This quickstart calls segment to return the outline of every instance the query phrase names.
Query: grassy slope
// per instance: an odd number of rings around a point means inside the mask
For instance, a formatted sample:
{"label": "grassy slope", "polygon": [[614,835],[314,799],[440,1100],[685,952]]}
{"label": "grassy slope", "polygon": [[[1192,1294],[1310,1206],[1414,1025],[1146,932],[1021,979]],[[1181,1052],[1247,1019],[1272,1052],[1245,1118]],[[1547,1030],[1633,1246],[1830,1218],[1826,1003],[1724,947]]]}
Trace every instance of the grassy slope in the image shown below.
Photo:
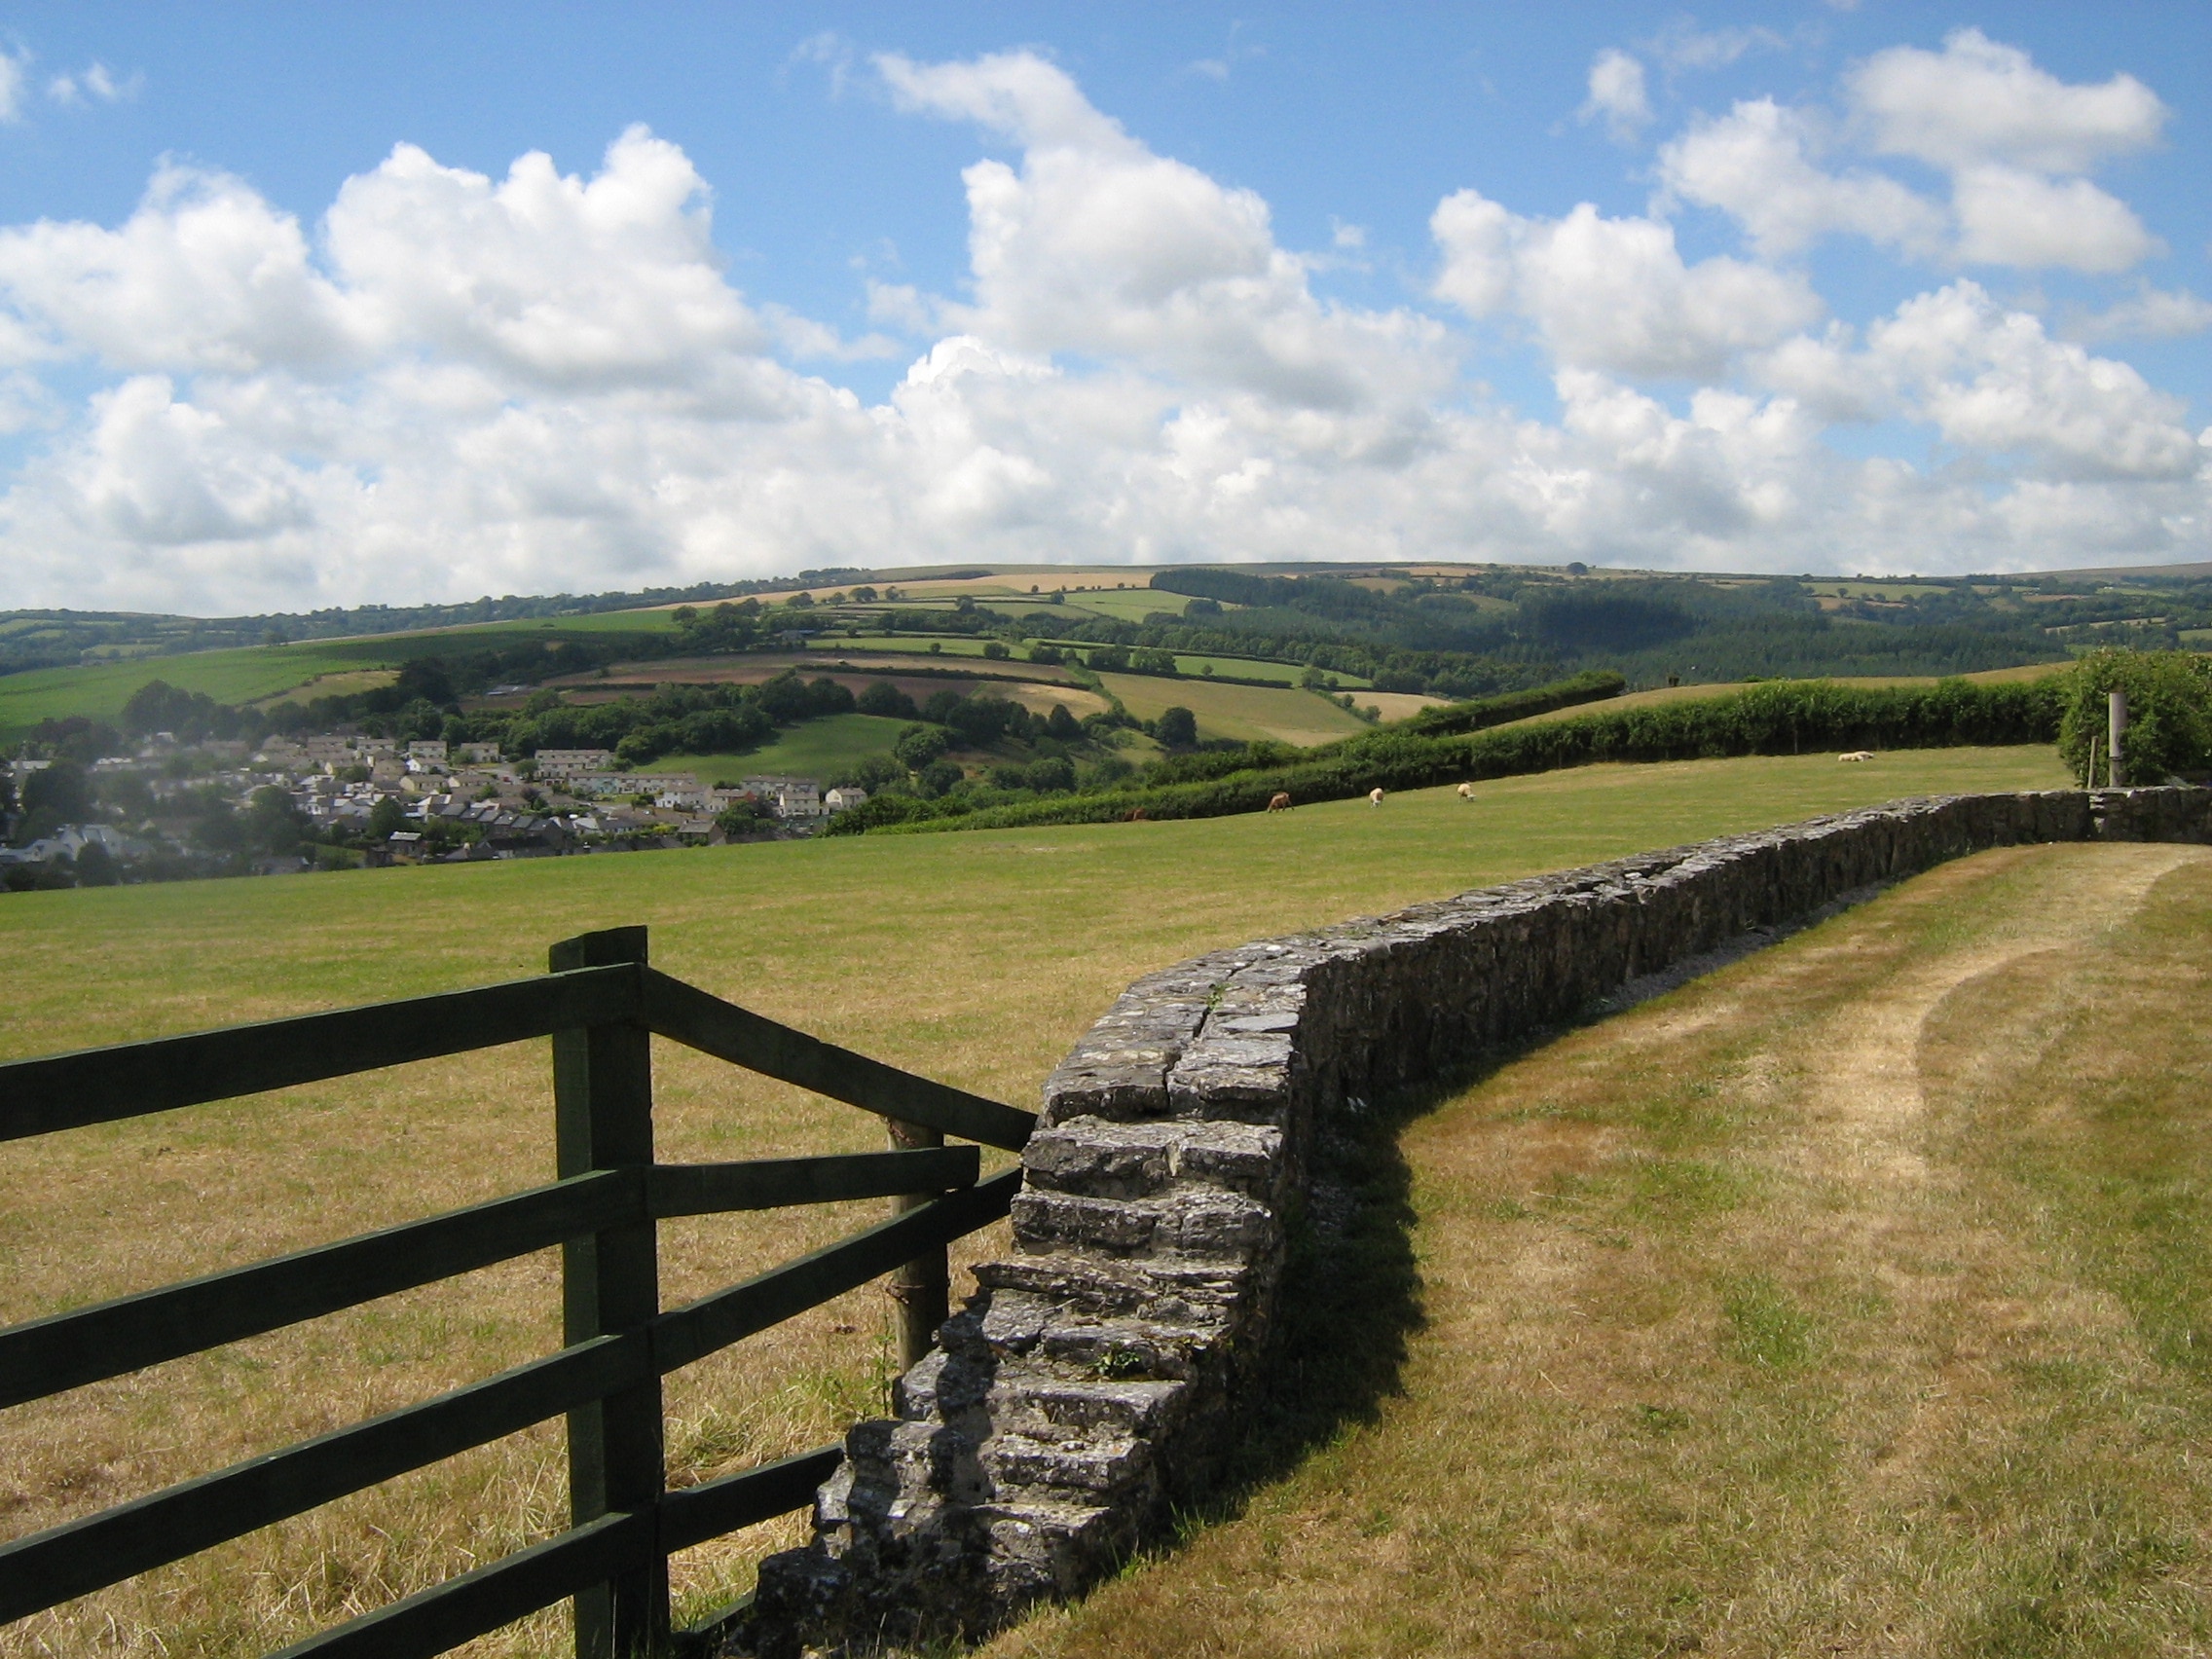
{"label": "grassy slope", "polygon": [[411,655],[451,652],[511,643],[515,636],[617,635],[668,630],[667,612],[652,610],[485,624],[415,633],[301,643],[280,646],[249,646],[31,671],[0,677],[0,742],[9,741],[46,719],[79,715],[114,720],[132,692],[155,679],[230,704],[260,701],[297,690],[304,696],[316,695],[316,677],[396,666]]}
{"label": "grassy slope", "polygon": [[1336,1269],[1294,1312],[1283,1374],[1298,1378],[1254,1453],[1280,1460],[1319,1444],[1288,1479],[1254,1492],[1236,1519],[992,1649],[1003,1656],[1754,1653],[2110,1654],[2203,1652],[2212,1627],[2203,1575],[2212,1530],[2212,1472],[2195,1456],[2212,1425],[2212,1030],[2197,1016],[2212,959],[2212,853],[2197,847],[2016,848],[1949,866],[1762,956],[1508,1062],[1433,1110],[1374,1134],[1346,1163],[1375,1203],[1349,1237],[1305,1258]]}
{"label": "grassy slope", "polygon": [[1207,683],[1203,681],[1170,680],[1147,676],[1105,674],[1100,678],[1137,718],[1151,719],[1168,706],[1188,706],[1197,717],[1200,737],[1243,740],[1270,739],[1303,745],[1321,743],[1369,729],[1355,716],[1308,691]]}
{"label": "grassy slope", "polygon": [[[772,1015],[958,1084],[1026,1104],[1058,1055],[1132,977],[1198,950],[1549,868],[1927,790],[2044,786],[2061,781],[2047,750],[1890,756],[1878,769],[1792,757],[1588,769],[1487,785],[1474,807],[1442,791],[1260,818],[852,841],[10,896],[0,900],[0,938],[16,967],[0,1053],[17,1056],[502,978],[537,969],[547,941],[591,927],[647,921],[659,965]],[[24,1317],[487,1197],[551,1173],[544,1050],[535,1045],[17,1145],[0,1173],[0,1320]],[[492,1371],[557,1343],[552,1264],[541,1257],[12,1413],[0,1494],[13,1534]],[[148,1623],[178,1652],[254,1654],[558,1527],[562,1494],[555,1438],[543,1430],[409,1479],[0,1635],[0,1654],[89,1649],[115,1616],[114,1650],[152,1653]],[[670,1386],[672,1458],[682,1475],[708,1474],[818,1443],[880,1402],[886,1330],[881,1298],[864,1291],[679,1376]],[[670,1160],[774,1156],[877,1145],[872,1121],[660,1046],[657,1134]],[[851,1226],[874,1205],[669,1226],[662,1231],[667,1297],[689,1297]],[[752,1553],[796,1537],[790,1521],[687,1556],[678,1578],[695,1607],[743,1586]],[[558,1620],[548,1616],[481,1651],[551,1651]]]}
{"label": "grassy slope", "polygon": [[694,771],[707,783],[754,775],[809,777],[819,780],[873,755],[889,755],[894,742],[908,722],[901,719],[847,713],[808,720],[758,749],[735,755],[671,755],[653,761],[652,771]]}
{"label": "grassy slope", "polygon": [[0,740],[21,732],[47,719],[80,715],[113,720],[132,693],[155,679],[230,704],[257,700],[298,687],[317,675],[354,672],[366,666],[356,646],[306,644],[277,647],[256,646],[66,668],[43,669],[0,677]]}

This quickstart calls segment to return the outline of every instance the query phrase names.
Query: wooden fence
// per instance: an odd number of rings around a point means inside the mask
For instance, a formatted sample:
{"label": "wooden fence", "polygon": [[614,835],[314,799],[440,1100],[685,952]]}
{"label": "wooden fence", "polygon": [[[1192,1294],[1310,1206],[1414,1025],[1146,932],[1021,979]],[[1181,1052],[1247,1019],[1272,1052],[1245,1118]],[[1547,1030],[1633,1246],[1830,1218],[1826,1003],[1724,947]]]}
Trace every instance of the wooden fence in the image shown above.
{"label": "wooden fence", "polygon": [[[977,1146],[942,1146],[944,1136],[1018,1151],[1034,1116],[892,1067],[765,1019],[650,968],[643,927],[599,932],[553,945],[547,976],[502,984],[0,1065],[0,1140],[12,1140],[535,1038],[552,1039],[558,1178],[553,1184],[352,1238],[0,1330],[0,1409],[94,1382],[559,1244],[563,1250],[564,1348],[470,1385],[0,1546],[0,1623],[11,1622],[563,1414],[567,1417],[571,1524],[559,1535],[285,1648],[282,1654],[397,1659],[434,1654],[572,1596],[578,1659],[625,1659],[681,1645],[669,1623],[668,1555],[806,1504],[841,1456],[835,1445],[680,1491],[665,1491],[662,1376],[884,1274],[896,1274],[908,1356],[941,1319],[946,1244],[1007,1214],[1019,1169],[980,1181]],[[651,1034],[890,1119],[898,1151],[693,1165],[656,1163],[651,1144]],[[655,1223],[665,1218],[873,1198],[900,1200],[892,1219],[679,1309],[660,1309]]]}

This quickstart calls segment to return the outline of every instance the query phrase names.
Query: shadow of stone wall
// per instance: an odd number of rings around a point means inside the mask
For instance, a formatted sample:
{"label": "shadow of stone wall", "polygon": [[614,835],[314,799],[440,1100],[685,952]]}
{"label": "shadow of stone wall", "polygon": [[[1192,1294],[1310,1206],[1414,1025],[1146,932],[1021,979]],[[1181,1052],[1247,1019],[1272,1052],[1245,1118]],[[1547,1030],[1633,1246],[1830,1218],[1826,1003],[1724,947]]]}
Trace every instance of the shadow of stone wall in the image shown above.
{"label": "shadow of stone wall", "polygon": [[[1632,981],[1951,859],[2009,844],[2113,839],[2212,842],[2212,790],[2157,790],[1926,797],[1553,873],[1183,962],[1132,983],[1052,1073],[1013,1212],[1014,1256],[977,1267],[978,1293],[941,1328],[940,1347],[895,1385],[895,1419],[851,1429],[844,1467],[818,1493],[813,1544],[767,1560],[741,1644],[770,1659],[815,1650],[897,1648],[988,1634],[1038,1601],[1077,1596],[1221,1488],[1233,1452],[1239,1481],[1263,1477],[1309,1438],[1281,1378],[1263,1374],[1274,1355],[1292,1245],[1344,1234],[1344,1218],[1309,1214],[1318,1234],[1292,1226],[1309,1199],[1325,1208],[1332,1184],[1309,1182],[1317,1148],[1350,1139],[1373,1100],[1465,1071],[1482,1053],[1567,1023]],[[1375,1341],[1401,1344],[1414,1316],[1410,1285],[1377,1314]],[[1387,1383],[1382,1372],[1318,1412],[1358,1411],[1360,1388]],[[1282,1431],[1253,1439],[1253,1421],[1270,1413]]]}

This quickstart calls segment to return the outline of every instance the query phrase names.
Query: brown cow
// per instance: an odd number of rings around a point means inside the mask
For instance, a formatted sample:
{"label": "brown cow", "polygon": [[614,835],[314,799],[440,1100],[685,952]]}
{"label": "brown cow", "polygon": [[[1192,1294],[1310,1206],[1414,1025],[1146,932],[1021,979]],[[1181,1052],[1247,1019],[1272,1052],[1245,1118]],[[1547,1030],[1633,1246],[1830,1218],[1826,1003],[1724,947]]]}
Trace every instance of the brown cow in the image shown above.
{"label": "brown cow", "polygon": [[1287,792],[1278,792],[1272,796],[1266,810],[1271,813],[1280,810],[1290,810],[1293,804],[1291,797]]}
{"label": "brown cow", "polygon": [[1143,807],[1135,807],[1125,814],[1124,822],[1136,823],[1149,822],[1148,815]]}

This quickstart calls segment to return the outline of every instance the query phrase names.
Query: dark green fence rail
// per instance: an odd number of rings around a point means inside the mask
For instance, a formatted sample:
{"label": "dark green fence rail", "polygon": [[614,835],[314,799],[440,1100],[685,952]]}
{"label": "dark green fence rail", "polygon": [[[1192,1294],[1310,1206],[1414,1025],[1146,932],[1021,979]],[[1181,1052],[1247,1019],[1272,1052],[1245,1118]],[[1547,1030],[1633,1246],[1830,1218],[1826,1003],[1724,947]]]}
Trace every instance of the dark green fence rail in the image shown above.
{"label": "dark green fence rail", "polygon": [[[554,945],[548,976],[493,986],[0,1065],[0,1140],[15,1139],[536,1038],[552,1038],[559,1178],[550,1186],[0,1330],[0,1408],[21,1404],[557,1245],[563,1249],[564,1348],[495,1377],[0,1546],[0,1623],[17,1620],[551,1419],[568,1418],[571,1527],[556,1536],[282,1650],[287,1655],[429,1656],[571,1597],[579,1659],[623,1659],[672,1649],[666,1566],[669,1554],[805,1505],[841,1456],[835,1445],[673,1493],[665,1491],[660,1378],[885,1274],[942,1276],[944,1246],[1007,1214],[1020,1172],[981,1180],[977,1145],[687,1166],[654,1161],[649,1037],[657,1035],[892,1120],[898,1141],[960,1139],[1018,1151],[1035,1122],[1031,1115],[832,1046],[722,1001],[648,967],[644,928],[594,934]],[[681,1308],[659,1308],[655,1224],[661,1219],[877,1198],[903,1205],[889,1220]]]}

